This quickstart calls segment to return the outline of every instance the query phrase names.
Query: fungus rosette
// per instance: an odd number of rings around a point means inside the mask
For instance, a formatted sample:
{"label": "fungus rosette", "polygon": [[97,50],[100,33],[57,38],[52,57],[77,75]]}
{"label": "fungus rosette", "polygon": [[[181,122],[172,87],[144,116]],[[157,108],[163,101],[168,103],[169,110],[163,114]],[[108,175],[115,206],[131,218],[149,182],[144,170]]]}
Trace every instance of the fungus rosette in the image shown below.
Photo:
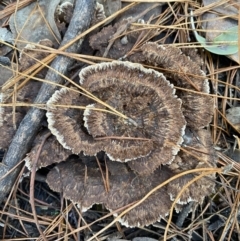
{"label": "fungus rosette", "polygon": [[[83,151],[85,155],[94,155],[103,149],[111,160],[122,162],[128,162],[131,168],[135,171],[141,174],[147,174],[151,173],[162,164],[171,163],[175,156],[179,150],[179,146],[183,141],[182,137],[185,127],[185,121],[181,109],[181,100],[176,97],[174,88],[161,73],[147,69],[138,64],[126,62],[115,61],[111,63],[104,63],[98,64],[84,68],[80,73],[80,83],[86,90],[90,92],[99,99],[123,114],[129,118],[127,119],[111,113],[94,110],[94,108],[107,109],[105,106],[82,95],[75,91],[64,89],[55,92],[55,93],[48,102],[48,111],[47,113],[49,128],[63,146],[77,154]],[[77,105],[86,106],[85,111],[74,108],[67,108],[57,107],[54,105]]]}
{"label": "fungus rosette", "polygon": [[[46,167],[53,164],[54,163],[58,163],[64,161],[71,155],[71,151],[64,148],[62,146],[56,139],[55,136],[52,135],[45,140],[43,146],[42,144],[43,140],[44,140],[47,133],[49,133],[45,130],[43,130],[39,132],[34,141],[31,150],[26,156],[24,159],[26,167],[30,170],[32,170],[34,160],[38,159],[37,163],[36,164],[36,169],[39,169],[43,167]],[[41,148],[41,152],[38,156],[38,151],[40,147]]]}

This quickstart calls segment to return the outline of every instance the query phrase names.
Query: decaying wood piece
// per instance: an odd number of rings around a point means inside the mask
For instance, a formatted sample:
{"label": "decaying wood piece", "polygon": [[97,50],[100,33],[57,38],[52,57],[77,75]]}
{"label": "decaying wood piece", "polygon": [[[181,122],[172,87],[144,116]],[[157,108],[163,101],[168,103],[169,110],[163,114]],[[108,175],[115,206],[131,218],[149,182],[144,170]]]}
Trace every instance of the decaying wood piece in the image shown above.
{"label": "decaying wood piece", "polygon": [[[35,108],[31,108],[22,121],[14,137],[0,168],[0,174],[1,178],[4,175],[20,161],[21,161],[29,149],[31,143],[35,137],[43,117],[45,113],[45,111]],[[90,23],[94,8],[96,2],[92,0],[77,0],[75,6],[74,13],[70,24],[62,42],[60,46],[63,46],[70,41],[77,35],[87,29]],[[0,203],[1,203],[10,190],[14,182],[19,171],[19,168],[17,168],[9,174],[4,178],[0,180]],[[66,74],[69,66],[72,65],[73,60],[67,57],[63,56],[58,56],[52,63],[50,67],[63,74]],[[40,90],[38,95],[35,100],[35,103],[45,103],[49,99],[56,89],[55,85],[43,84]],[[62,83],[63,79],[58,74],[51,70],[49,70],[45,78],[55,83]],[[82,40],[75,43],[66,50],[70,52],[78,52],[81,50],[81,46]]]}

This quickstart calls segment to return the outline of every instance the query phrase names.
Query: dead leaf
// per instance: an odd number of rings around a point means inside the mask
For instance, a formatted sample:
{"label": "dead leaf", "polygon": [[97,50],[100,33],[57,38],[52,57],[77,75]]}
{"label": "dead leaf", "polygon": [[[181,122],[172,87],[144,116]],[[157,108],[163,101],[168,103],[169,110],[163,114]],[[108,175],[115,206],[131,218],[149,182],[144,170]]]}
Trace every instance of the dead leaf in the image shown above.
{"label": "dead leaf", "polygon": [[[217,7],[209,9],[212,10],[216,13],[210,12],[204,13],[202,16],[203,23],[203,27],[206,31],[206,38],[207,42],[213,42],[216,37],[225,31],[233,27],[238,26],[238,21],[236,21],[236,14],[238,14],[238,10],[233,6],[232,6],[228,3],[224,3],[222,0],[222,4],[221,4]],[[227,56],[228,57],[234,61],[238,63],[240,63],[239,57],[239,53],[238,52]],[[203,3],[205,7],[215,2],[219,2],[221,1],[211,0],[203,0]],[[222,15],[227,16],[226,18],[220,18]],[[235,19],[230,17],[232,16],[235,17]]]}
{"label": "dead leaf", "polygon": [[[45,0],[40,0],[29,5],[16,12],[16,14],[12,14],[9,21],[10,28],[13,34],[13,38],[17,41],[17,46],[20,50],[25,47],[27,43],[20,42],[18,39],[33,43],[37,43],[42,39],[50,39],[56,47],[61,39],[60,34],[56,25],[54,18],[54,12],[60,1],[60,0],[49,1]],[[42,16],[43,13],[44,19]]]}

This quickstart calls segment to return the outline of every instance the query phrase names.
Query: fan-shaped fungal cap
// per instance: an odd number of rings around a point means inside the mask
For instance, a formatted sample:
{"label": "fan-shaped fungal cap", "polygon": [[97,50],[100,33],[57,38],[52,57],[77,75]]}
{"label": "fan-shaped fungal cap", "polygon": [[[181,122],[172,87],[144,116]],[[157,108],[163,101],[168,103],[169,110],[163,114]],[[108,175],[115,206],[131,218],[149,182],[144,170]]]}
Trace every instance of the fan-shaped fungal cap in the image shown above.
{"label": "fan-shaped fungal cap", "polygon": [[[129,161],[141,157],[148,156],[153,149],[154,148],[153,143],[150,139],[142,140],[127,140],[124,141],[124,137],[122,141],[116,140],[109,140],[107,146],[103,147],[107,154],[110,159],[114,161],[114,160],[118,161],[123,162]],[[108,115],[102,112],[94,111],[87,108],[84,112],[84,124],[87,129],[89,134],[90,134],[94,137],[101,137],[101,136],[105,137],[110,136],[108,137],[114,136],[121,137],[122,133],[119,134],[114,131],[114,128],[121,128],[121,119],[118,124],[117,120],[112,120],[112,115]],[[90,107],[105,108],[99,104],[91,104]],[[131,129],[131,124],[130,127]]]}
{"label": "fan-shaped fungal cap", "polygon": [[[50,171],[47,177],[47,182],[51,189],[55,191],[62,192],[64,197],[71,200],[75,203],[79,204],[83,211],[88,210],[93,204],[100,203],[104,204],[107,209],[111,210],[116,210],[134,202],[139,201],[153,189],[176,174],[190,169],[215,166],[215,154],[211,146],[210,133],[205,130],[201,130],[196,134],[199,138],[193,138],[187,148],[188,154],[182,151],[169,166],[164,166],[156,170],[150,175],[137,175],[127,167],[125,163],[113,162],[105,159],[107,168],[102,167],[102,172],[94,165],[83,164],[81,160],[71,160],[57,164],[55,168]],[[135,226],[148,225],[157,221],[162,217],[167,215],[172,204],[171,200],[175,198],[182,189],[194,176],[190,175],[176,179],[160,189],[158,189],[140,204],[121,217],[120,222],[126,226]],[[177,210],[181,210],[181,205],[191,201],[202,202],[204,197],[212,192],[214,188],[214,183],[210,178],[215,178],[214,174],[209,176],[199,179],[186,189],[178,201]],[[106,170],[109,172],[107,175]]]}
{"label": "fan-shaped fungal cap", "polygon": [[[162,164],[170,163],[178,152],[179,146],[182,142],[182,137],[185,127],[185,120],[181,111],[181,100],[175,96],[175,90],[162,74],[153,70],[145,69],[141,65],[128,62],[115,61],[111,63],[104,63],[98,64],[84,68],[80,73],[80,82],[84,88],[103,101],[125,115],[133,121],[129,121],[121,117],[105,112],[97,112],[91,108],[93,106],[104,109],[105,107],[74,92],[63,89],[56,92],[48,102],[48,110],[47,115],[49,124],[49,128],[59,141],[65,148],[72,149],[74,153],[78,153],[83,150],[85,154],[92,155],[102,150],[106,152],[110,159],[123,162],[134,160],[136,164],[131,166],[135,171],[144,174],[150,173]],[[54,107],[53,104],[64,104],[70,105],[75,103],[79,105],[81,103],[87,105],[85,112],[78,110],[72,110]],[[88,134],[83,128],[83,124],[87,128]]]}
{"label": "fan-shaped fungal cap", "polygon": [[[107,47],[106,47],[111,39],[116,33],[119,29],[119,28],[123,28],[129,22],[125,19],[122,21],[117,23],[113,26],[109,25],[110,26],[105,27],[99,32],[91,36],[89,42],[90,46],[95,50],[99,50],[100,54],[98,55],[103,56],[104,53]],[[114,59],[118,59],[123,56],[129,51],[130,51],[133,45],[133,43],[129,43],[125,45],[122,44],[120,39],[119,38],[114,41],[113,45],[109,51],[107,56],[110,58]]]}
{"label": "fan-shaped fungal cap", "polygon": [[[132,141],[113,139],[108,146],[104,148],[110,159],[122,161],[135,160],[138,162],[143,162],[146,168],[135,170],[141,173],[151,172],[161,164],[171,162],[178,151],[178,146],[182,141],[182,136],[185,126],[185,121],[180,110],[181,106],[181,101],[174,95],[175,91],[172,86],[161,73],[141,67],[141,65],[128,62],[115,61],[111,63],[104,63],[83,69],[80,74],[80,81],[81,85],[99,98],[107,103],[133,120],[137,125],[133,125],[125,120],[109,114],[102,112],[97,115],[99,117],[104,115],[106,119],[102,118],[96,118],[90,115],[87,119],[92,121],[97,120],[93,125],[97,125],[98,129],[106,125],[108,132],[106,136],[130,137],[137,139]],[[138,141],[137,138],[146,138],[154,142]],[[118,150],[124,152],[122,159],[118,158]],[[168,149],[166,142],[170,142],[176,144]],[[153,147],[153,149],[146,148],[145,156],[142,152],[145,150],[143,146]],[[132,151],[128,148],[133,145],[137,151]],[[151,153],[155,153],[151,159],[147,158]],[[146,157],[145,162],[138,159]],[[99,124],[99,119],[103,121]]]}
{"label": "fan-shaped fungal cap", "polygon": [[200,68],[197,64],[193,62],[190,58],[182,53],[180,49],[172,46],[164,46],[149,42],[143,45],[141,49],[143,54],[148,62],[156,66],[160,66],[171,71],[170,76],[174,79],[175,85],[187,89],[196,91],[196,92],[194,93],[186,90],[182,91],[179,97],[182,99],[183,107],[183,113],[187,121],[187,125],[194,129],[198,129],[208,125],[211,122],[214,108],[213,98],[209,96],[205,95],[197,94],[197,92],[209,93],[209,84],[204,72]]}
{"label": "fan-shaped fungal cap", "polygon": [[[46,139],[41,149],[40,155],[39,155],[37,163],[37,169],[48,166],[54,163],[58,163],[66,160],[71,153],[71,151],[69,150],[64,149],[61,144],[57,141],[55,136],[52,135]],[[35,159],[36,161],[37,154],[44,138],[47,133],[46,131],[41,131],[37,136],[34,141],[33,146],[31,150],[24,159],[25,163],[25,164],[30,171],[32,168],[32,163]]]}
{"label": "fan-shaped fungal cap", "polygon": [[84,165],[80,160],[73,160],[73,159],[61,163],[51,170],[48,175],[46,180],[51,189],[58,192],[63,192],[63,196],[67,199],[69,199],[76,203],[80,204],[82,211],[88,210],[93,204],[98,203],[105,203],[107,200],[107,195],[102,178],[100,170],[97,168],[89,168]]}
{"label": "fan-shaped fungal cap", "polygon": [[77,154],[83,151],[87,155],[94,155],[102,150],[102,144],[104,144],[104,141],[100,142],[94,142],[94,139],[84,131],[83,126],[83,110],[71,108],[56,107],[53,105],[64,105],[85,106],[86,104],[85,99],[81,99],[81,97],[79,93],[62,88],[54,93],[47,103],[48,107],[47,115],[48,121],[48,126],[52,133],[57,139],[65,149],[73,150],[71,151]]}
{"label": "fan-shaped fungal cap", "polygon": [[103,21],[106,17],[104,9],[104,6],[98,2],[96,2],[94,14],[90,25],[92,26],[96,24],[101,21]]}
{"label": "fan-shaped fungal cap", "polygon": [[[202,129],[197,131],[193,134],[189,143],[184,149],[180,151],[174,162],[169,165],[169,168],[175,173],[180,173],[187,170],[199,168],[214,167],[216,166],[216,154],[212,146],[211,136],[209,131]],[[213,174],[206,177],[199,179],[192,184],[185,190],[180,199],[177,203],[186,203],[190,201],[196,201],[200,203],[202,202],[205,196],[214,191],[215,184],[213,180],[215,179],[215,175]],[[192,174],[188,174],[176,179],[168,184],[168,192],[173,200],[183,188],[183,186],[192,180],[195,176]]]}
{"label": "fan-shaped fungal cap", "polygon": [[[145,196],[148,192],[171,176],[171,172],[166,168],[158,169],[150,176],[139,176],[125,168],[125,171],[121,168],[124,172],[114,172],[114,175],[111,174],[111,168],[110,166],[109,183],[109,192],[105,190],[103,179],[99,169],[84,166],[80,160],[71,160],[71,161],[58,164],[55,168],[50,171],[47,177],[47,182],[51,189],[62,193],[65,198],[70,199],[74,202],[79,203],[83,212],[90,208],[93,204],[102,203],[110,210],[116,210],[136,201],[138,201]],[[134,226],[149,225],[167,215],[171,206],[170,200],[165,188],[162,188],[158,190],[138,206],[133,209],[121,218],[120,222],[126,226]],[[122,166],[125,164],[114,162],[112,164],[112,168],[119,170],[118,166]]]}

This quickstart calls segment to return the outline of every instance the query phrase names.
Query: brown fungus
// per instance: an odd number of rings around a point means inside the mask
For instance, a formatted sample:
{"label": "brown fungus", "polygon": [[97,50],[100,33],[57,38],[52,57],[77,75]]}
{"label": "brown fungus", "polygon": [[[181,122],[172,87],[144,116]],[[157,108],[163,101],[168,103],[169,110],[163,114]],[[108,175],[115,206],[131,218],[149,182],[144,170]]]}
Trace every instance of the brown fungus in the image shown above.
{"label": "brown fungus", "polygon": [[38,152],[44,138],[47,133],[46,131],[41,131],[36,137],[30,152],[28,153],[24,159],[25,163],[25,164],[30,171],[31,171],[33,162],[37,160],[35,159],[38,158],[37,162],[37,169],[39,169],[43,167],[46,167],[54,163],[58,163],[66,160],[71,153],[71,151],[69,150],[64,149],[61,144],[57,141],[55,136],[52,135],[46,139],[41,149],[41,151],[39,157],[37,155]]}
{"label": "brown fungus", "polygon": [[[98,64],[84,68],[80,73],[80,82],[82,86],[94,95],[131,119],[133,122],[113,114],[105,112],[97,112],[90,108],[95,106],[104,109],[105,107],[75,92],[64,89],[57,91],[47,103],[48,107],[47,115],[49,124],[49,128],[59,141],[65,148],[70,149],[75,153],[79,153],[82,151],[87,155],[94,155],[101,150],[105,151],[109,158],[116,161],[125,162],[129,161],[131,168],[141,174],[149,174],[162,164],[171,163],[179,150],[179,146],[183,141],[182,137],[185,127],[185,120],[181,111],[181,101],[175,94],[175,90],[162,74],[153,70],[143,68],[141,65],[128,62],[115,61],[111,63],[104,63]],[[85,111],[77,109],[68,109],[54,106],[54,104],[75,105],[83,105],[87,106]],[[131,164],[132,161],[137,165]]]}
{"label": "brown fungus", "polygon": [[92,26],[100,22],[101,21],[103,21],[106,17],[103,5],[97,2],[96,1],[95,9],[93,17],[91,21],[91,26]]}
{"label": "brown fungus", "polygon": [[[121,140],[113,138],[109,145],[104,148],[110,159],[121,161],[127,161],[134,160],[141,162],[143,157],[146,162],[151,172],[161,164],[169,163],[173,160],[179,149],[178,145],[182,143],[182,137],[185,127],[185,121],[181,112],[181,102],[175,95],[175,91],[173,87],[165,78],[162,74],[153,70],[145,69],[141,65],[128,62],[116,61],[111,63],[104,63],[83,69],[80,74],[80,82],[83,87],[102,100],[130,118],[137,124],[135,125],[126,120],[107,113],[101,112],[97,115],[105,115],[106,120],[102,122],[101,127],[106,126],[108,132],[106,136],[129,137],[134,140]],[[118,150],[123,152],[133,145],[135,149],[139,146],[135,153],[124,153],[122,159],[118,157]],[[152,151],[143,156],[143,146],[153,147]],[[154,152],[154,158],[151,158],[149,162],[147,156]],[[137,138],[145,138],[151,141],[138,141]],[[167,144],[169,142],[173,143],[172,147],[168,149]],[[146,168],[145,170],[138,170],[140,173],[149,172]],[[95,118],[88,118],[91,122]],[[96,120],[95,125],[100,124]]]}
{"label": "brown fungus", "polygon": [[[212,145],[211,136],[209,131],[202,129],[197,131],[192,135],[188,144],[179,153],[174,162],[169,165],[169,168],[176,174],[189,170],[193,169],[202,168],[215,167],[217,158],[216,154]],[[183,193],[177,203],[183,204],[191,201],[195,201],[202,204],[204,197],[210,193],[213,193],[215,185],[215,173],[210,175],[199,179],[189,186]],[[183,186],[193,179],[199,173],[195,173],[195,175],[191,174],[185,175],[173,181],[168,184],[168,192],[172,200],[176,197],[181,190],[182,190]]]}
{"label": "brown fungus", "polygon": [[[182,91],[177,92],[180,99],[176,97],[174,88],[161,73],[144,68],[138,64],[117,61],[99,64],[85,68],[80,73],[80,84],[95,96],[127,117],[126,119],[115,114],[94,110],[94,108],[108,110],[106,106],[72,90],[62,89],[56,92],[47,104],[48,108],[47,115],[50,129],[64,147],[70,149],[75,153],[82,151],[87,155],[95,155],[102,150],[106,153],[110,160],[106,160],[107,167],[102,169],[103,177],[98,167],[90,165],[90,160],[85,161],[86,166],[79,160],[73,160],[58,164],[49,173],[47,179],[48,184],[53,190],[62,192],[64,197],[80,205],[84,212],[94,204],[102,202],[108,210],[115,210],[140,200],[150,191],[157,186],[175,175],[190,169],[208,167],[215,167],[216,157],[211,141],[210,132],[201,128],[209,124],[213,110],[213,101],[211,97],[202,95],[200,92],[209,93],[209,85],[203,72],[176,48],[153,45],[150,44],[142,51],[146,58],[152,58],[156,65],[164,66],[174,71],[169,76],[175,85],[198,92],[199,94]],[[174,200],[178,194],[196,175],[183,176],[172,181],[162,188],[156,191],[139,205],[121,217],[120,222],[127,226],[133,226],[148,225],[167,215]],[[211,174],[198,180],[183,191],[175,207],[177,211],[181,210],[182,205],[190,201],[202,203],[204,197],[213,191],[215,175]],[[85,110],[58,107],[54,105],[68,105],[85,106]],[[185,79],[188,73],[191,77],[189,82]],[[185,133],[185,116],[188,127]],[[180,98],[184,101],[183,107]],[[177,65],[173,68],[171,64]]]}
{"label": "brown fungus", "polygon": [[[92,49],[100,51],[99,52],[99,56],[103,56],[106,49],[113,36],[117,33],[117,31],[128,23],[128,20],[125,19],[117,23],[112,26],[110,25],[106,27],[105,27],[99,32],[95,34],[90,37],[89,43]],[[113,46],[112,47],[109,51],[107,57],[114,59],[118,59],[124,55],[129,51],[130,51],[133,46],[134,43],[129,43],[125,45],[121,43],[121,42],[120,38],[117,38],[114,42]]]}
{"label": "brown fungus", "polygon": [[[119,59],[123,57],[130,51],[131,51],[135,44],[141,33],[144,34],[146,30],[142,30],[136,31],[140,27],[133,26],[129,23],[138,22],[131,17],[127,18],[128,19],[123,19],[112,26],[112,25],[105,27],[98,33],[92,35],[89,40],[89,43],[92,49],[99,51],[97,55],[104,56],[106,53],[106,57],[113,59]],[[127,59],[133,62],[133,60],[138,59],[137,63],[141,58],[142,62],[145,59],[143,55],[139,53],[134,53]],[[112,44],[111,48],[108,51],[108,47],[111,42]],[[125,36],[121,36],[122,32]],[[124,30],[125,29],[124,33],[120,30]]]}
{"label": "brown fungus", "polygon": [[84,128],[83,115],[83,110],[79,109],[58,107],[53,105],[69,105],[80,106],[84,107],[88,104],[87,100],[83,98],[81,99],[82,96],[78,93],[74,91],[69,90],[62,88],[54,93],[47,103],[48,109],[47,114],[48,122],[48,126],[50,130],[64,148],[71,150],[74,154],[78,154],[82,151],[87,155],[92,156],[96,155],[100,151],[102,150],[104,145],[105,141],[99,142],[94,141],[94,138],[88,134]]}
{"label": "brown fungus", "polygon": [[[163,67],[169,71],[169,76],[174,80],[174,85],[186,89],[177,92],[182,101],[182,105],[183,113],[186,119],[188,126],[194,129],[202,128],[206,126],[211,122],[213,114],[214,104],[213,99],[211,96],[200,94],[202,93],[209,94],[209,83],[204,72],[200,69],[199,65],[194,62],[187,56],[182,53],[180,49],[169,45],[167,46],[159,45],[155,43],[150,42],[143,45],[141,49],[143,54],[145,57],[147,62],[154,65]],[[189,91],[187,89],[192,90],[196,93]],[[198,94],[195,92],[200,92]]]}
{"label": "brown fungus", "polygon": [[[159,168],[150,176],[140,176],[131,171],[122,163],[115,163],[111,164],[107,160],[107,165],[109,169],[109,191],[106,190],[104,184],[99,168],[94,168],[86,166],[79,160],[71,160],[68,162],[64,162],[59,164],[53,169],[49,173],[47,177],[47,182],[50,188],[58,192],[62,192],[64,197],[71,200],[75,203],[78,203],[82,211],[87,211],[93,204],[104,204],[106,208],[113,211],[140,200],[142,198],[155,187],[167,179],[171,176],[171,171],[163,166],[163,171]],[[150,225],[168,214],[171,204],[166,188],[164,187],[154,193],[139,205],[130,211],[121,218],[120,221],[123,225],[132,227],[135,226]],[[104,169],[103,171],[104,175],[106,176]],[[121,171],[116,172],[116,169]]]}
{"label": "brown fungus", "polygon": [[[185,151],[181,151],[170,165],[166,165],[156,169],[151,175],[139,175],[129,169],[125,163],[115,162],[105,159],[106,167],[102,166],[102,174],[99,168],[89,163],[83,164],[81,160],[72,160],[58,164],[55,168],[50,171],[47,177],[47,182],[51,189],[55,191],[62,192],[64,197],[71,200],[79,205],[83,211],[87,211],[93,204],[104,204],[106,208],[112,211],[119,209],[140,200],[156,187],[175,175],[190,169],[208,167],[215,167],[216,156],[212,145],[210,136],[208,130],[200,130],[191,139]],[[167,185],[156,190],[146,199],[141,203],[121,217],[119,221],[126,226],[136,226],[149,225],[168,215],[172,202],[187,183],[191,181],[195,176],[187,174],[168,183]],[[205,196],[213,192],[215,185],[214,181],[215,177],[213,173],[196,181],[187,188],[185,188],[183,193],[175,206],[176,211],[181,210],[183,205],[191,201],[202,203]],[[115,216],[120,213],[116,213]]]}
{"label": "brown fungus", "polygon": [[[130,124],[126,121],[120,119],[120,120],[113,119],[113,117],[111,114],[107,114],[99,111],[90,110],[87,108],[84,112],[84,125],[87,129],[89,134],[95,137],[113,137],[111,142],[110,138],[107,144],[104,148],[104,150],[110,159],[114,161],[125,162],[136,159],[138,157],[143,157],[148,156],[151,151],[154,148],[153,141],[147,139],[145,140],[130,140],[124,140],[124,138],[120,141],[113,138],[115,137],[119,137],[124,136],[128,137],[127,134],[119,133],[120,131],[123,132],[125,127],[124,125],[129,125],[129,129],[135,128]],[[105,108],[98,104],[92,104],[91,107]],[[133,133],[136,135],[131,135],[134,139],[137,134]],[[131,132],[128,129],[127,133]],[[138,138],[144,138],[143,136]]]}

